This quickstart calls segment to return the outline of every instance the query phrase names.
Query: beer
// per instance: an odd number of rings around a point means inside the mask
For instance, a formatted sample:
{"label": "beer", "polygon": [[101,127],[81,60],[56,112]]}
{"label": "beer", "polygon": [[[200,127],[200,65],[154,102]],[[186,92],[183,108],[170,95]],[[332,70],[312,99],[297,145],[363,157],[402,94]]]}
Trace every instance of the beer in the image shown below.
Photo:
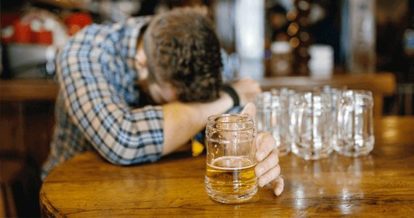
{"label": "beer", "polygon": [[251,198],[257,191],[257,179],[254,171],[255,163],[247,157],[243,156],[223,156],[213,160],[211,164],[207,164],[207,171],[205,180],[207,192],[215,200],[225,203],[236,203],[245,201]]}

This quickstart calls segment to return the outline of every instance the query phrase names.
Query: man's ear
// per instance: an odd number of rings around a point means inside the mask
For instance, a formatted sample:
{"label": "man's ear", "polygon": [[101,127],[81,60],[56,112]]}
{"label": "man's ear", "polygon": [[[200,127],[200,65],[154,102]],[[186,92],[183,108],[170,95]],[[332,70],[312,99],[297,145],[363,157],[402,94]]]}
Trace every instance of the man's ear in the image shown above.
{"label": "man's ear", "polygon": [[148,74],[147,59],[143,49],[138,49],[135,58],[135,66],[138,70],[139,75],[139,79],[142,80],[147,79],[149,75]]}
{"label": "man's ear", "polygon": [[141,48],[137,50],[136,59],[136,63],[140,68],[147,67],[147,59],[145,54],[144,49]]}

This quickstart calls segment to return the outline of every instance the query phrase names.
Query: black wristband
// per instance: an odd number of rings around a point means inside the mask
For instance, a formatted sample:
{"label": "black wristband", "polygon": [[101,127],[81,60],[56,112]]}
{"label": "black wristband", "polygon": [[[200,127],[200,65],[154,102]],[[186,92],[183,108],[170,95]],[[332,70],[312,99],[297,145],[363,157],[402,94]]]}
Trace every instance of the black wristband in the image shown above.
{"label": "black wristband", "polygon": [[232,86],[226,84],[222,86],[222,91],[224,91],[226,93],[232,98],[233,102],[233,107],[241,106],[240,105],[240,99],[237,93]]}

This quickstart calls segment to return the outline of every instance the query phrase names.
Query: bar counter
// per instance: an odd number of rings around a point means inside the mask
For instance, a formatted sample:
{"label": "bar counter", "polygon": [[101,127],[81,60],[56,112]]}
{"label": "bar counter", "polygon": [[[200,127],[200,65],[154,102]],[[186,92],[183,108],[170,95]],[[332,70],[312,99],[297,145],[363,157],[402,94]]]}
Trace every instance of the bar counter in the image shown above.
{"label": "bar counter", "polygon": [[221,204],[210,200],[204,189],[205,156],[192,157],[187,153],[177,153],[166,157],[155,163],[124,167],[113,165],[102,159],[97,153],[90,151],[75,157],[54,169],[45,180],[41,189],[40,198],[43,216],[110,217],[132,216],[136,217],[183,216],[198,216],[229,217],[233,216],[254,217],[331,216],[411,217],[414,213],[414,117],[384,117],[375,121],[375,131],[376,141],[374,150],[366,157],[350,158],[333,154],[328,158],[316,161],[306,161],[291,154],[281,158],[280,163],[285,181],[285,189],[281,196],[275,197],[270,190],[260,189],[257,195],[248,203],[231,205]]}

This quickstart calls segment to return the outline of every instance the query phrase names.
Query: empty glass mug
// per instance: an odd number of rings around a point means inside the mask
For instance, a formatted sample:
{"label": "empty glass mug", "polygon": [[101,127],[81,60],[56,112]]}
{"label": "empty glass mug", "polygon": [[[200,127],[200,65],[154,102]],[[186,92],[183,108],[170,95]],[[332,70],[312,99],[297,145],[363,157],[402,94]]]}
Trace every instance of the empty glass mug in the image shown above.
{"label": "empty glass mug", "polygon": [[256,132],[253,120],[250,116],[238,114],[224,114],[209,117],[206,129],[207,161],[207,169],[205,179],[205,187],[208,194],[213,200],[223,203],[238,203],[246,201],[252,198],[257,193],[257,178],[254,170],[256,163],[255,155],[256,151],[254,140]]}
{"label": "empty glass mug", "polygon": [[293,93],[293,90],[283,89],[274,89],[270,92],[264,92],[258,95],[255,102],[257,110],[256,117],[257,131],[265,131],[271,133],[274,138],[276,142],[276,146],[279,151],[279,156],[285,155],[289,153],[291,149],[292,140],[290,128],[290,124],[289,103],[290,97]]}
{"label": "empty glass mug", "polygon": [[313,160],[327,157],[332,152],[333,134],[334,136],[332,111],[333,109],[331,96],[327,93],[316,91],[310,92],[299,92],[295,93],[290,106],[292,111],[291,118],[292,134],[295,142],[292,145],[292,152],[297,155],[307,160]]}
{"label": "empty glass mug", "polygon": [[337,141],[334,145],[334,149],[340,154],[347,156],[359,156],[368,154],[369,152],[373,150],[375,140],[373,130],[374,126],[373,119],[373,99],[371,91],[355,90],[343,91],[339,101],[337,116]]}
{"label": "empty glass mug", "polygon": [[337,142],[337,136],[336,129],[335,129],[337,126],[337,119],[338,107],[341,96],[343,91],[347,91],[345,87],[339,88],[341,89],[331,87],[329,86],[324,86],[322,90],[322,92],[326,93],[330,96],[331,104],[331,111],[332,117],[331,124],[334,129],[334,131],[332,135],[332,146],[334,147]]}

